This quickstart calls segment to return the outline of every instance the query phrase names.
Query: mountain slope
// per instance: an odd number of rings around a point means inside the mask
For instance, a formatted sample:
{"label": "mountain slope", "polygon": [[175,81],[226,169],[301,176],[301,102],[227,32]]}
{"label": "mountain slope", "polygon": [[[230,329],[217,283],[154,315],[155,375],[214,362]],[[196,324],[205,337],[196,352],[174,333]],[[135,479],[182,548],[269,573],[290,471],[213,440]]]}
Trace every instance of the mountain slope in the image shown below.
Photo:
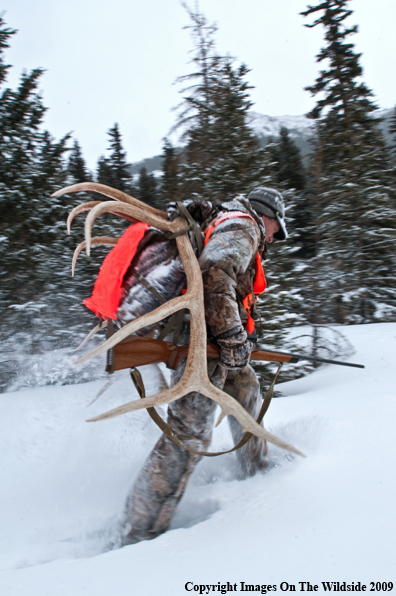
{"label": "mountain slope", "polygon": [[[314,133],[313,128],[313,121],[303,115],[297,116],[271,116],[265,115],[252,111],[250,114],[250,126],[256,134],[264,146],[271,140],[277,141],[282,126],[288,128],[290,136],[295,142],[302,152],[303,156],[307,156],[310,150],[310,146],[309,141],[312,137]],[[161,156],[157,155],[135,163],[131,167],[131,173],[136,174],[140,171],[141,167],[145,167],[148,172],[157,171],[161,169]],[[384,119],[380,126],[388,143],[392,143],[389,131],[390,120],[394,112],[394,109],[385,109],[377,111],[377,116]]]}
{"label": "mountain slope", "polygon": [[[309,153],[310,149],[309,141],[314,134],[314,122],[305,116],[268,116],[255,112],[251,112],[251,127],[264,145],[270,140],[275,140],[279,137],[281,127],[287,127],[290,136],[295,142],[305,156]],[[394,112],[393,108],[384,110],[378,110],[377,117],[383,119],[380,125],[385,137],[390,144],[391,140],[389,133],[389,128],[390,120]]]}

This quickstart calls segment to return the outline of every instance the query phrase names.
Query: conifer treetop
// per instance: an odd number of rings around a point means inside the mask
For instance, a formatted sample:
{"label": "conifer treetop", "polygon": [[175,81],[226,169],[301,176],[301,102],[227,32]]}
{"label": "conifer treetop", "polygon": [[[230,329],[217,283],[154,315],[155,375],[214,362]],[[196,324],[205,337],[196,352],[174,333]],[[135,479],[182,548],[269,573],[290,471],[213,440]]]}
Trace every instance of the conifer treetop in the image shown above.
{"label": "conifer treetop", "polygon": [[5,81],[7,71],[10,67],[10,65],[5,64],[4,59],[4,50],[10,47],[8,42],[9,38],[17,32],[17,30],[11,29],[5,26],[5,23],[0,13],[0,85]]}
{"label": "conifer treetop", "polygon": [[69,175],[72,177],[72,183],[80,183],[91,180],[91,176],[87,169],[85,161],[82,152],[81,148],[77,140],[75,138],[74,143],[69,155],[67,170]]}
{"label": "conifer treetop", "polygon": [[110,153],[109,157],[105,157],[101,156],[98,161],[97,174],[97,178],[98,182],[115,188],[124,192],[129,192],[131,188],[131,182],[130,165],[127,161],[126,157],[126,153],[123,148],[122,141],[122,137],[117,122],[113,127],[108,130],[109,139],[110,137],[108,150]]}
{"label": "conifer treetop", "polygon": [[313,96],[323,92],[324,97],[318,100],[313,110],[307,115],[311,118],[317,119],[325,115],[329,117],[341,117],[348,121],[350,112],[352,108],[365,114],[375,111],[377,107],[368,99],[374,95],[363,82],[358,80],[363,75],[363,70],[359,62],[361,54],[354,51],[354,44],[347,41],[348,37],[358,32],[357,24],[348,28],[344,23],[345,19],[352,15],[353,11],[347,8],[348,0],[326,0],[315,6],[308,6],[307,10],[299,14],[306,17],[319,12],[323,13],[312,24],[305,24],[306,27],[311,28],[321,24],[325,29],[325,38],[326,44],[320,51],[316,57],[318,62],[329,60],[329,68],[321,70],[315,84],[306,88]]}
{"label": "conifer treetop", "polygon": [[174,129],[183,129],[182,138],[185,142],[180,170],[180,184],[177,192],[182,196],[195,196],[202,199],[208,199],[216,204],[231,199],[241,192],[248,193],[255,185],[268,183],[268,158],[260,147],[258,140],[249,126],[248,112],[252,105],[249,96],[251,87],[245,78],[250,69],[244,64],[236,65],[236,59],[229,55],[224,56],[217,52],[214,35],[218,27],[209,24],[205,16],[183,4],[192,22],[186,27],[191,30],[193,39],[193,72],[178,79],[179,82],[191,84],[182,88],[183,99]]}

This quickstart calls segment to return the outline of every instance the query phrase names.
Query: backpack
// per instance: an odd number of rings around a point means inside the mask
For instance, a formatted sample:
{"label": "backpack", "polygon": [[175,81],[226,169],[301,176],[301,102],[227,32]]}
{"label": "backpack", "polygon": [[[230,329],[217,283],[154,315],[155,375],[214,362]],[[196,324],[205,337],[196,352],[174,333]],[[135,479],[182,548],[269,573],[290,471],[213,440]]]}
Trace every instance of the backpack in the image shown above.
{"label": "backpack", "polygon": [[[122,296],[122,289],[124,278],[135,257],[147,243],[142,242],[149,229],[148,224],[140,222],[130,225],[113,248],[105,258],[95,282],[93,292],[90,298],[83,301],[85,305],[101,318],[115,320]],[[200,201],[191,201],[187,207],[189,218],[194,220],[199,231],[201,225],[204,229],[204,248],[208,243],[212,234],[219,224],[230,218],[245,217],[255,221],[251,215],[240,211],[230,211],[217,216],[213,210],[211,204]],[[255,275],[252,285],[252,291],[243,300],[243,305],[248,317],[246,329],[249,334],[253,333],[255,326],[252,316],[254,309],[257,295],[262,294],[266,288],[266,281],[260,256],[257,252],[255,264]],[[149,283],[139,276],[139,280],[158,298],[158,293]],[[168,213],[174,209],[175,203],[171,203],[168,207]],[[197,237],[197,229],[194,233]],[[177,209],[174,214],[178,214]]]}

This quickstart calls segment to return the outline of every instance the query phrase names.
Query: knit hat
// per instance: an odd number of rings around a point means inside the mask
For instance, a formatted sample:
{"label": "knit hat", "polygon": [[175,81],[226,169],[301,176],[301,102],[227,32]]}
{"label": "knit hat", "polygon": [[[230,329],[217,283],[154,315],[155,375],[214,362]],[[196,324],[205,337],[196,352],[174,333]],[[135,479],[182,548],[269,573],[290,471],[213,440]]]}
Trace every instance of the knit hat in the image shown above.
{"label": "knit hat", "polygon": [[277,219],[281,228],[274,235],[275,240],[285,240],[288,236],[286,225],[284,218],[285,211],[284,208],[284,201],[281,193],[274,189],[263,187],[257,187],[247,197],[253,208],[259,215],[263,215],[272,219]]}

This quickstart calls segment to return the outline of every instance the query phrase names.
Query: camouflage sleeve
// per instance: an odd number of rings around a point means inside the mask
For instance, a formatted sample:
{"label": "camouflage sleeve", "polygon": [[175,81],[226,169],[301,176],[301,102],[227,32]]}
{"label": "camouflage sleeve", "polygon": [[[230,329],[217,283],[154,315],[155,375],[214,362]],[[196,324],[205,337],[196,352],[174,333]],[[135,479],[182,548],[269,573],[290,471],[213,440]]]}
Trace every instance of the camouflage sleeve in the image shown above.
{"label": "camouflage sleeve", "polygon": [[246,275],[247,271],[254,261],[257,253],[260,238],[258,227],[253,221],[247,218],[235,218],[221,223],[213,233],[199,260],[203,277],[206,321],[213,335],[218,338],[226,338],[239,334],[246,338],[240,317],[236,290],[239,283]]}

